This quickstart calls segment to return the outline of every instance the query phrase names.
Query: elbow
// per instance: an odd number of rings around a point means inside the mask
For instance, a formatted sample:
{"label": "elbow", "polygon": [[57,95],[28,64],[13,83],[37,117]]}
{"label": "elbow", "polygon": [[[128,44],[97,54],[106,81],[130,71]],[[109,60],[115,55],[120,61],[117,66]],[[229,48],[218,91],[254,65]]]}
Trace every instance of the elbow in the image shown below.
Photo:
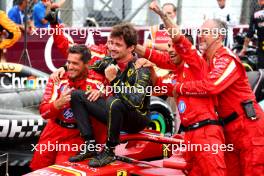
{"label": "elbow", "polygon": [[207,90],[207,94],[210,95],[216,95],[220,93],[221,91],[218,87],[212,86]]}
{"label": "elbow", "polygon": [[44,119],[46,120],[51,118],[51,110],[48,106],[48,109],[47,106],[40,105],[39,110],[40,116]]}
{"label": "elbow", "polygon": [[39,112],[41,117],[46,120],[49,119],[49,113],[50,112],[44,111],[40,109]]}

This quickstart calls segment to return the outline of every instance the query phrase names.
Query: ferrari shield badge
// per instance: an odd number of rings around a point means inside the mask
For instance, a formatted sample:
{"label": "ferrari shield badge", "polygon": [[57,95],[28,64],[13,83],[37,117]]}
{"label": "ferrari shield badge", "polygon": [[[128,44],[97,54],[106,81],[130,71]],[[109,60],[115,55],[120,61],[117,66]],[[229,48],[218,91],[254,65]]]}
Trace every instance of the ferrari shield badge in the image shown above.
{"label": "ferrari shield badge", "polygon": [[117,176],[127,176],[127,171],[125,170],[118,170],[117,172]]}

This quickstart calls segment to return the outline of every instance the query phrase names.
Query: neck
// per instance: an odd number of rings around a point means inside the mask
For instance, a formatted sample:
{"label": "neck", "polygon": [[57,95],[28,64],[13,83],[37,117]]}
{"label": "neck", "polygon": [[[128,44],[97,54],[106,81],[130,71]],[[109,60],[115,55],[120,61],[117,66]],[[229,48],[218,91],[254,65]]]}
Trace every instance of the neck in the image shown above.
{"label": "neck", "polygon": [[120,64],[126,63],[130,62],[133,58],[132,52],[131,54],[129,54],[125,57],[121,59],[116,60],[117,63]]}
{"label": "neck", "polygon": [[218,40],[218,41],[213,42],[207,49],[205,53],[206,53],[205,55],[207,60],[211,60],[214,56],[217,50],[222,47],[222,45],[221,41]]}

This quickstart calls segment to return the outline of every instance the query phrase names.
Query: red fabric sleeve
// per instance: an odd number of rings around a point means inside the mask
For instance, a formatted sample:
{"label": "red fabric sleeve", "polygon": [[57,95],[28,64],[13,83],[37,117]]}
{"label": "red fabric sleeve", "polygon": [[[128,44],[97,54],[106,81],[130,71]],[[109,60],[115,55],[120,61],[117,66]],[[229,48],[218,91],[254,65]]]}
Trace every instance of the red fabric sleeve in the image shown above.
{"label": "red fabric sleeve", "polygon": [[176,92],[181,94],[190,95],[205,95],[209,94],[211,95],[220,93],[228,87],[241,76],[241,71],[235,60],[235,59],[228,55],[225,55],[220,58],[213,60],[213,67],[210,72],[206,77],[205,79],[197,81],[192,81],[181,83],[177,83],[176,86]]}
{"label": "red fabric sleeve", "polygon": [[166,90],[166,95],[172,97],[173,97],[173,91],[175,84],[173,84],[173,80],[166,79],[165,77],[158,77],[156,81],[155,86],[157,86],[161,88],[163,89],[161,90]]}
{"label": "red fabric sleeve", "polygon": [[202,56],[197,50],[185,36],[181,36],[177,42],[173,46],[177,53],[183,61],[184,59],[185,63],[187,63],[194,74],[195,77],[196,75],[196,79],[203,79],[206,75],[208,68],[208,66],[205,60]]}
{"label": "red fabric sleeve", "polygon": [[170,55],[166,52],[157,51],[153,49],[146,48],[145,54],[144,57],[154,63],[160,68],[172,70],[175,70],[176,69],[176,65],[170,60]]}
{"label": "red fabric sleeve", "polygon": [[68,56],[68,49],[70,44],[72,44],[63,34],[63,28],[59,25],[55,25],[57,26],[52,26],[56,31],[53,35],[55,47],[56,45],[57,47],[61,53],[62,53],[65,58],[69,57]]}
{"label": "red fabric sleeve", "polygon": [[42,118],[47,119],[55,119],[59,114],[60,112],[61,111],[54,106],[54,101],[51,101],[52,97],[54,93],[54,84],[52,80],[53,79],[49,79],[48,83],[47,83],[46,87],[41,103],[39,107],[39,111],[42,117]]}

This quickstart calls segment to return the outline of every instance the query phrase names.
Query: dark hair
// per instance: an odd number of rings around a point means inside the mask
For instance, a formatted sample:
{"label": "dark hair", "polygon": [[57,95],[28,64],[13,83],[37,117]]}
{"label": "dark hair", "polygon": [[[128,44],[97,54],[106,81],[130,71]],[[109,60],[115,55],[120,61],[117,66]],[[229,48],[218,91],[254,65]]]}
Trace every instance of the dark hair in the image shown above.
{"label": "dark hair", "polygon": [[22,3],[26,0],[17,0],[17,4],[16,2],[17,5],[22,5]]}
{"label": "dark hair", "polygon": [[88,49],[86,45],[82,44],[76,44],[78,45],[74,45],[69,48],[69,53],[81,54],[81,60],[85,63],[87,63],[91,58],[91,53],[90,49]]}
{"label": "dark hair", "polygon": [[129,47],[135,45],[136,47],[137,43],[137,32],[133,26],[131,25],[133,24],[127,23],[120,23],[122,24],[118,24],[114,26],[113,27],[111,31],[110,37],[123,37],[124,40],[128,48]]}
{"label": "dark hair", "polygon": [[193,35],[187,34],[185,34],[185,37],[190,41],[192,45],[194,44],[194,40],[192,36]]}
{"label": "dark hair", "polygon": [[173,11],[176,12],[177,11],[177,7],[172,3],[164,3],[162,7],[163,10],[164,6],[165,6],[169,5],[173,7]]}

